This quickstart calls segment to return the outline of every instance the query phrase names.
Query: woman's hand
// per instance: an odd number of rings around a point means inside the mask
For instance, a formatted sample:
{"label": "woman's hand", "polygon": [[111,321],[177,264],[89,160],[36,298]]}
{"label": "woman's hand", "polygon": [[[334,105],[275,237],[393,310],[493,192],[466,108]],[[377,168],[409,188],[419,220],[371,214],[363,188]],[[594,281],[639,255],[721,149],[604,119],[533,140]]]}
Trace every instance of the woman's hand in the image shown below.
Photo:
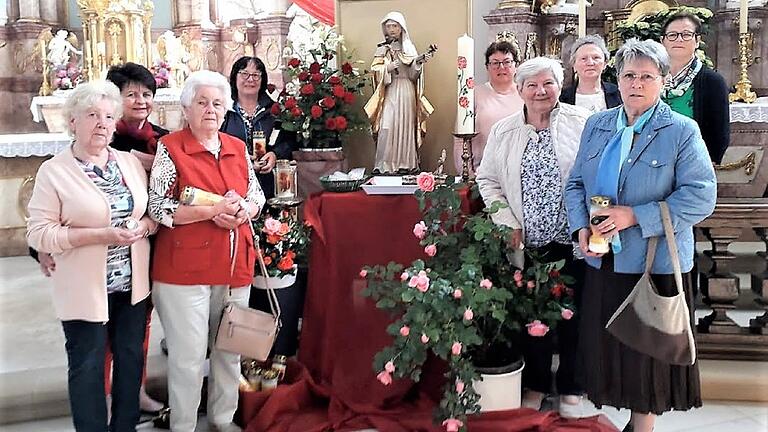
{"label": "woman's hand", "polygon": [[276,163],[276,154],[273,152],[268,152],[258,160],[262,163],[261,168],[258,169],[258,172],[262,174],[266,174],[270,172],[274,167]]}
{"label": "woman's hand", "polygon": [[244,223],[248,220],[247,213],[246,215],[244,210],[240,216],[236,215],[219,214],[212,219],[215,224],[221,228],[230,230],[235,229]]}
{"label": "woman's hand", "polygon": [[240,203],[241,197],[235,193],[229,194],[222,200],[216,203],[213,207],[214,217],[222,214],[229,215],[235,215],[240,208]]}
{"label": "woman's hand", "polygon": [[399,60],[395,60],[391,62],[389,62],[386,66],[386,68],[388,72],[391,72],[401,66],[401,62]]}
{"label": "woman's hand", "polygon": [[55,270],[56,265],[54,260],[51,254],[47,253],[39,252],[38,255],[40,270],[46,277],[50,277]]}
{"label": "woman's hand", "polygon": [[593,228],[604,237],[608,238],[618,234],[622,230],[628,228],[637,224],[637,220],[631,207],[625,206],[614,206],[597,211],[591,216],[608,216],[601,223]]}
{"label": "woman's hand", "polygon": [[513,229],[509,239],[509,244],[510,248],[516,250],[524,248],[522,234],[522,229]]}
{"label": "woman's hand", "polygon": [[579,246],[582,252],[585,256],[597,258],[601,257],[605,254],[601,253],[596,253],[589,250],[589,238],[591,234],[591,229],[587,228],[580,229],[578,234],[579,242]]}
{"label": "woman's hand", "polygon": [[130,230],[118,227],[109,227],[104,229],[104,243],[111,245],[125,246],[130,245],[143,238],[145,232],[137,230]]}

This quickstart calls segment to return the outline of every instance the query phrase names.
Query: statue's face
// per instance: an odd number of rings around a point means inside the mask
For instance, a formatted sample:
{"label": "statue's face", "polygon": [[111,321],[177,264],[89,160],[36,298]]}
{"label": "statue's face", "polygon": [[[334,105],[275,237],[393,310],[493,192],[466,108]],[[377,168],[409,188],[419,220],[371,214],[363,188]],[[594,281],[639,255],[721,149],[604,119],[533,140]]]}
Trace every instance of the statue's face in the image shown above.
{"label": "statue's face", "polygon": [[385,32],[387,37],[399,40],[401,39],[402,31],[402,27],[396,22],[392,20],[388,20],[384,25]]}

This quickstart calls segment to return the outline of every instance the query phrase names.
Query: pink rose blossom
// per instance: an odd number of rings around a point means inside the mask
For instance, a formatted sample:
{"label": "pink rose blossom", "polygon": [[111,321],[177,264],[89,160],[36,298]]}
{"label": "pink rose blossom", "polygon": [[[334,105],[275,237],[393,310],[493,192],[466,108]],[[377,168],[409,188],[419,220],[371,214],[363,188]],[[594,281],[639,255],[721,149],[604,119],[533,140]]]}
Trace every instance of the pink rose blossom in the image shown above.
{"label": "pink rose blossom", "polygon": [[385,371],[391,374],[392,373],[395,371],[395,367],[393,362],[392,361],[388,361],[385,365],[384,367]]}
{"label": "pink rose blossom", "polygon": [[392,379],[391,374],[385,371],[381,371],[377,376],[377,380],[381,382],[382,384],[386,386],[391,384],[392,383]]}
{"label": "pink rose blossom", "polygon": [[430,281],[425,271],[420,271],[418,275],[411,277],[411,278],[408,284],[411,287],[415,287],[421,292],[427,292],[430,282]]}
{"label": "pink rose blossom", "polygon": [[516,270],[514,274],[513,278],[515,282],[521,282],[523,279],[523,275],[521,271],[520,270]]}
{"label": "pink rose blossom", "polygon": [[359,274],[361,276],[359,277],[365,278],[367,275],[367,271],[366,269],[362,269]]}
{"label": "pink rose blossom", "polygon": [[534,320],[534,321],[526,325],[529,335],[535,337],[542,337],[548,333],[549,329],[547,325],[542,323],[538,320]]}
{"label": "pink rose blossom", "polygon": [[467,78],[466,83],[466,85],[468,89],[472,89],[475,87],[474,80],[474,79],[470,77],[471,78]]}
{"label": "pink rose blossom", "polygon": [[527,287],[530,289],[532,289],[536,286],[534,281],[533,280],[529,280],[527,283]]}
{"label": "pink rose blossom", "polygon": [[409,274],[407,272],[403,272],[400,277],[401,281],[405,281],[409,278]]}
{"label": "pink rose blossom", "polygon": [[422,221],[421,221],[415,225],[413,229],[413,233],[419,240],[423,239],[426,235],[427,228],[424,222]]}
{"label": "pink rose blossom", "polygon": [[278,234],[282,225],[281,222],[273,218],[269,218],[265,220],[264,226],[264,230],[267,234],[274,235]]}
{"label": "pink rose blossom", "polygon": [[446,427],[446,431],[449,432],[458,432],[461,427],[463,426],[463,422],[457,419],[453,418],[450,418],[444,421],[443,421],[442,425]]}
{"label": "pink rose blossom", "polygon": [[453,293],[453,297],[456,299],[460,299],[462,296],[462,291],[459,289],[455,289]]}
{"label": "pink rose blossom", "polygon": [[460,394],[464,392],[465,385],[463,381],[457,378],[455,386],[456,390],[457,393]]}
{"label": "pink rose blossom", "polygon": [[427,192],[432,192],[435,187],[435,179],[433,173],[423,172],[417,175],[417,184],[420,190]]}
{"label": "pink rose blossom", "polygon": [[480,287],[487,289],[491,289],[493,285],[491,281],[488,279],[483,279],[480,283]]}
{"label": "pink rose blossom", "polygon": [[574,313],[572,310],[565,308],[561,310],[561,315],[564,320],[569,320],[573,317]]}
{"label": "pink rose blossom", "polygon": [[421,337],[421,342],[424,344],[428,343],[430,339],[426,334],[422,334]]}
{"label": "pink rose blossom", "polygon": [[433,257],[436,255],[437,251],[436,245],[432,244],[428,245],[424,248],[425,255],[426,253],[429,257]]}
{"label": "pink rose blossom", "polygon": [[472,310],[470,309],[472,308],[467,308],[464,312],[463,316],[464,320],[470,321],[473,319],[474,315]]}
{"label": "pink rose blossom", "polygon": [[410,328],[407,326],[402,326],[399,331],[401,335],[401,336],[406,337],[410,334]]}
{"label": "pink rose blossom", "polygon": [[520,287],[524,287],[522,286],[524,285],[522,281],[517,281],[516,284],[516,286],[520,288]]}
{"label": "pink rose blossom", "polygon": [[461,354],[462,348],[462,344],[459,342],[454,342],[452,345],[451,350],[452,354],[457,356]]}

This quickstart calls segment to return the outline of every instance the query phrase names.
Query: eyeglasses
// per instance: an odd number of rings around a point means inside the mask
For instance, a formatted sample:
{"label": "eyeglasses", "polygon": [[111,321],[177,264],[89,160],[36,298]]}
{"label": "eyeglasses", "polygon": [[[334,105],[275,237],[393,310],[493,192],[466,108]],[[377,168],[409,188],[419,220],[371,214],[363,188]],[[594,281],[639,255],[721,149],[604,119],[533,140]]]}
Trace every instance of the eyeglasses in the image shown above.
{"label": "eyeglasses", "polygon": [[491,68],[498,69],[502,67],[508,68],[512,66],[515,62],[512,60],[505,60],[500,62],[498,61],[492,61],[488,63]]}
{"label": "eyeglasses", "polygon": [[621,74],[620,77],[621,80],[626,83],[633,83],[638,78],[642,84],[648,84],[654,81],[659,79],[660,77],[659,75],[655,75],[644,73],[646,74],[637,74],[630,72],[626,72],[628,73]]}
{"label": "eyeglasses", "polygon": [[262,76],[260,72],[254,73],[249,73],[245,71],[241,71],[237,73],[240,76],[246,81],[250,79],[256,81],[260,80]]}
{"label": "eyeglasses", "polygon": [[688,41],[692,40],[696,36],[698,36],[698,33],[688,32],[670,32],[663,35],[666,40],[672,41],[676,41],[680,37],[684,41]]}

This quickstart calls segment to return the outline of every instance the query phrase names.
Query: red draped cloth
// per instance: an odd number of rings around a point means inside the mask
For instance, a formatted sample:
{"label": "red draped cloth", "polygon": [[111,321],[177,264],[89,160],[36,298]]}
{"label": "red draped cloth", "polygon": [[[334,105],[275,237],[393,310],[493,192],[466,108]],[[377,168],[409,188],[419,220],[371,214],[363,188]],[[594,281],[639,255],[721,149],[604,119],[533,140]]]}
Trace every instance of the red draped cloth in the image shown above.
{"label": "red draped cloth", "polygon": [[[360,295],[365,281],[358,276],[362,266],[395,261],[405,265],[424,256],[422,248],[412,233],[413,226],[421,219],[417,201],[413,196],[368,196],[361,192],[348,193],[324,193],[313,195],[305,204],[304,217],[313,227],[310,267],[298,361],[289,364],[286,382],[270,393],[241,393],[241,420],[247,424],[247,432],[301,432],[346,431],[374,428],[381,432],[440,431],[445,429],[433,423],[433,410],[442,393],[444,364],[434,359],[425,364],[421,381],[395,380],[389,387],[378,383],[372,364],[373,356],[392,341],[384,329],[393,320],[376,308],[374,302]],[[472,415],[468,425],[471,432],[524,431],[616,431],[609,422],[601,423],[597,418],[566,420],[553,413],[543,413],[526,409]]]}
{"label": "red draped cloth", "polygon": [[324,23],[331,26],[335,25],[335,0],[294,0],[293,2],[315,18]]}

